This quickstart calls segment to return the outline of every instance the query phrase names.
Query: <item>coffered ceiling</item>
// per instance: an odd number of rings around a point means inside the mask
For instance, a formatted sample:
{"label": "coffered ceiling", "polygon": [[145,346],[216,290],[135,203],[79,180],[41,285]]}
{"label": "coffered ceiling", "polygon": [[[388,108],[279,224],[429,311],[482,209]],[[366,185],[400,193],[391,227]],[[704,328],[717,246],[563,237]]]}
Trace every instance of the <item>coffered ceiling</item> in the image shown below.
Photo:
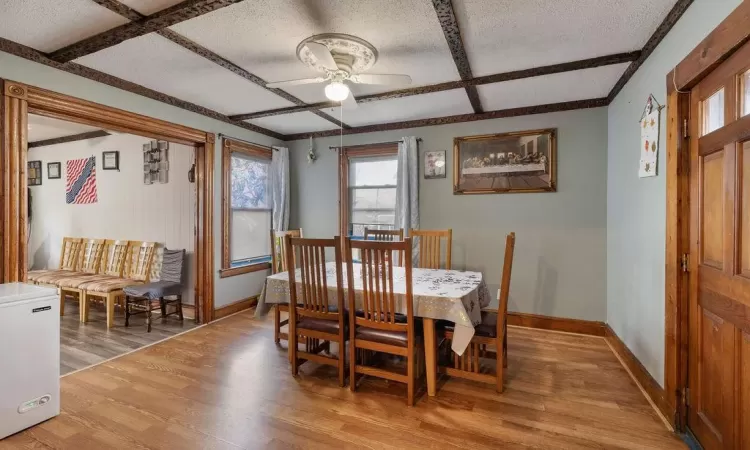
{"label": "coffered ceiling", "polygon": [[[14,54],[283,139],[337,133],[341,122],[347,135],[408,120],[414,126],[503,116],[505,110],[530,113],[605,105],[625,81],[687,8],[692,0],[443,0],[0,0],[0,50]],[[414,82],[407,89],[373,85],[353,85],[352,92],[360,101],[357,109],[340,109],[327,100],[321,84],[288,87],[283,90],[266,88],[264,83],[319,75],[296,59],[296,46],[308,36],[333,32],[350,34],[366,40],[376,47],[380,57],[370,73],[407,73]]]}

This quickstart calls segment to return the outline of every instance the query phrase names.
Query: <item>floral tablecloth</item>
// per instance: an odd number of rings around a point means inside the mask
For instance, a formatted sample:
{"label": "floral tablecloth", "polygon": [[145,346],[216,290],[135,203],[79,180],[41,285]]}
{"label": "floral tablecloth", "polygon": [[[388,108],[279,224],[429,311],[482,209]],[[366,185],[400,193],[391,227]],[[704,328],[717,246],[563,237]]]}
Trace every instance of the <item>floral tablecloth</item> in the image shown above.
{"label": "floral tablecloth", "polygon": [[[414,268],[412,272],[413,310],[415,316],[450,321],[455,324],[454,338],[452,344],[453,350],[460,355],[464,352],[474,334],[474,327],[481,322],[481,309],[488,306],[491,298],[487,287],[480,272],[433,269],[422,269]],[[289,273],[283,272],[268,277],[255,315],[262,316],[268,313],[268,304],[289,303]],[[402,299],[405,292],[405,268],[394,267],[393,272],[397,311],[406,314],[406,309]],[[337,284],[335,262],[327,262],[326,267],[326,277],[329,290],[329,303],[337,303]],[[355,289],[361,293],[362,280],[360,264],[353,264]],[[301,281],[299,268],[296,272],[296,281]],[[346,266],[342,276],[346,280]],[[361,299],[357,296],[358,304]]]}

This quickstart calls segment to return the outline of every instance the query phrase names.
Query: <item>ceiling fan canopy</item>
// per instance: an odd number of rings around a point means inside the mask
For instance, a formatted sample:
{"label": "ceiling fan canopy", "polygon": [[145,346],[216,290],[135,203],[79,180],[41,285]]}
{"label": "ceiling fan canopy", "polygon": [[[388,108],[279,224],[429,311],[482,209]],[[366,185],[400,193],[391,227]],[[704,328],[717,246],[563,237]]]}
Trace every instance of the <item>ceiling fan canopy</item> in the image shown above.
{"label": "ceiling fan canopy", "polygon": [[347,83],[389,85],[397,85],[402,86],[411,84],[411,77],[407,75],[395,74],[383,74],[361,73],[370,69],[377,62],[378,53],[374,46],[362,39],[351,35],[332,33],[327,33],[308,37],[297,46],[296,52],[299,60],[312,69],[321,72],[324,76],[268,83],[265,85],[270,88],[280,88],[290,86],[320,83],[329,83],[325,89],[326,96],[333,101],[339,101],[347,107],[356,107],[356,101],[351,93]]}

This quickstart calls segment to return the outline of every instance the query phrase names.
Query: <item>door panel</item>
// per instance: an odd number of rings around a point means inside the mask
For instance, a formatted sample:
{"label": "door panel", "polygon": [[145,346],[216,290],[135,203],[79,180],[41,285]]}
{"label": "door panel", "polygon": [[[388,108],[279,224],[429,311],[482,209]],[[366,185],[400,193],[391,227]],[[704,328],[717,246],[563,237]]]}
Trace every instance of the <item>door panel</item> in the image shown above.
{"label": "door panel", "polygon": [[[690,286],[688,380],[689,393],[688,412],[688,425],[705,449],[750,449],[750,142],[750,116],[738,117],[740,82],[750,64],[750,43],[728,59],[691,91],[690,150],[691,180],[691,249]],[[722,92],[720,102],[716,92]]]}

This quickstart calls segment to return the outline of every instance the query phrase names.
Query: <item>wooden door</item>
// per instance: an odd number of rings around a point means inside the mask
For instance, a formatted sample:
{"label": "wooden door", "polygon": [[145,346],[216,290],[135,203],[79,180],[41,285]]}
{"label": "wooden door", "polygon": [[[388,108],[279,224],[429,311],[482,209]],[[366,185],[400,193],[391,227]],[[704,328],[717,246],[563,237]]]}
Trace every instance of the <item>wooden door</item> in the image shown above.
{"label": "wooden door", "polygon": [[750,89],[750,44],[746,44],[707,76],[691,91],[690,150],[691,197],[690,310],[688,387],[688,425],[705,449],[750,449]]}

